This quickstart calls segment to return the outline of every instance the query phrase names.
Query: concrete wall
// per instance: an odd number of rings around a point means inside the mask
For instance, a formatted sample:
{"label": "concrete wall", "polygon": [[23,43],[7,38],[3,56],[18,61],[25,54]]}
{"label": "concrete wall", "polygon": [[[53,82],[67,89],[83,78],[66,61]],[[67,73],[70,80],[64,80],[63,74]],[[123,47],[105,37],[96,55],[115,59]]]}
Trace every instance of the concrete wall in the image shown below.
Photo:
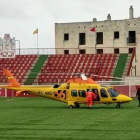
{"label": "concrete wall", "polygon": [[5,97],[6,96],[5,89],[0,89],[0,97]]}
{"label": "concrete wall", "polygon": [[136,86],[131,86],[125,85],[127,86],[117,86],[113,88],[116,89],[119,93],[132,97],[136,97],[136,91],[137,93]]}
{"label": "concrete wall", "polygon": [[[94,48],[95,49],[95,46],[98,49],[98,48],[104,48],[105,52],[110,52],[110,47],[112,52],[114,52],[114,48],[120,48],[120,53],[128,53],[128,48],[131,48],[131,47],[138,46],[140,41],[140,18],[137,18],[138,19],[114,20],[114,21],[107,21],[106,19],[105,21],[96,21],[96,22],[92,21],[91,22],[79,22],[79,23],[57,23],[55,24],[55,48],[72,49],[72,48],[78,48],[78,44],[79,44],[79,33],[85,33],[86,34],[86,44],[85,45],[79,45],[79,48],[84,48],[85,50],[86,48]],[[136,31],[136,41],[138,42],[136,44],[129,44],[127,43],[128,33],[129,31]],[[100,45],[97,44],[97,45],[95,44],[97,42],[95,40],[96,39],[96,32],[103,32],[103,44]],[[119,39],[114,39],[114,33],[115,31],[119,31]],[[67,33],[69,34],[69,40],[68,41],[64,41],[64,34]],[[89,31],[91,28],[95,27],[96,32],[91,32],[91,31]],[[74,51],[73,53],[75,53]]]}

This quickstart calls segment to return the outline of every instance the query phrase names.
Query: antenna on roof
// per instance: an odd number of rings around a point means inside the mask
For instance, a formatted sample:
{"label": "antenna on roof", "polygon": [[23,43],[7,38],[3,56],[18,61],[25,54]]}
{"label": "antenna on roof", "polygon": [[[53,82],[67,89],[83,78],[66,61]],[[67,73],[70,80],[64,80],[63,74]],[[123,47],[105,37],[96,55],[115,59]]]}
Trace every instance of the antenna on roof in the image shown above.
{"label": "antenna on roof", "polygon": [[81,78],[84,80],[87,80],[87,76],[86,78],[85,74],[81,74]]}

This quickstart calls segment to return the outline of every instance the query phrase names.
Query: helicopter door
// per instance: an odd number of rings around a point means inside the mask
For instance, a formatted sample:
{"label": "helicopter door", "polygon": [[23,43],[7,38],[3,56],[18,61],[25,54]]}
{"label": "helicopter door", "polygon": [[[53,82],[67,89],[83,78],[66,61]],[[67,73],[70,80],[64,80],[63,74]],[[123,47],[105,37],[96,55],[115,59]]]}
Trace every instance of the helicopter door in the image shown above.
{"label": "helicopter door", "polygon": [[82,102],[86,102],[86,90],[78,90],[79,101],[80,100]]}
{"label": "helicopter door", "polygon": [[108,93],[105,88],[101,88],[100,91],[100,96],[99,94],[100,98],[100,101],[106,103],[108,103],[112,100],[111,99]]}
{"label": "helicopter door", "polygon": [[[92,91],[93,92],[97,94],[97,99],[96,100],[94,99],[93,101],[100,101],[99,92],[97,88],[95,89],[91,89]],[[89,90],[90,89],[87,89],[87,93]]]}

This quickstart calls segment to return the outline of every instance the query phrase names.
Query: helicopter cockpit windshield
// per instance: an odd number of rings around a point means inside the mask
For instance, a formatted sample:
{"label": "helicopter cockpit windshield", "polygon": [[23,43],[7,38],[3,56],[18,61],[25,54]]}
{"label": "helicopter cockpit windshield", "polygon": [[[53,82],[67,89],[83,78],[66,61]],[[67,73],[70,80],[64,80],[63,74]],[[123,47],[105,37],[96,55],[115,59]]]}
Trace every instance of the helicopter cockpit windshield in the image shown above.
{"label": "helicopter cockpit windshield", "polygon": [[109,88],[108,91],[111,97],[117,97],[119,94],[116,90]]}

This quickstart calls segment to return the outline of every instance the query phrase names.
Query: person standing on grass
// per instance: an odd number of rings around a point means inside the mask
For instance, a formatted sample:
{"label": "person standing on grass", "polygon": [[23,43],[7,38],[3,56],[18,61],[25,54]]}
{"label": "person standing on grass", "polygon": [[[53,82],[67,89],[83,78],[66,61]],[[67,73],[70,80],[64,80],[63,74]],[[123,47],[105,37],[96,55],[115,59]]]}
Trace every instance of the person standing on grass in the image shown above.
{"label": "person standing on grass", "polygon": [[138,87],[137,90],[136,97],[138,97],[138,101],[139,103],[138,107],[140,107],[140,87]]}
{"label": "person standing on grass", "polygon": [[92,93],[94,92],[90,89],[86,94],[87,102],[87,107],[90,108],[92,107],[92,99],[96,99],[97,97],[95,93]]}

